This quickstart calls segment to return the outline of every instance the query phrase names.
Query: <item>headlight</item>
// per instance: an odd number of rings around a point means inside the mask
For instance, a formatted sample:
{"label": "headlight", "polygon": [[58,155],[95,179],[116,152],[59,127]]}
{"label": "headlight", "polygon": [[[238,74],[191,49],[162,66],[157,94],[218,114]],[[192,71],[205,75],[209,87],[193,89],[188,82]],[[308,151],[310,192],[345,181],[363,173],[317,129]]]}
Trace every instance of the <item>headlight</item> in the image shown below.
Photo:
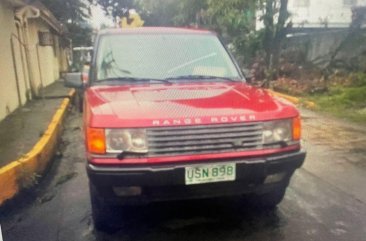
{"label": "headlight", "polygon": [[292,121],[293,120],[289,119],[287,120],[283,120],[275,121],[265,122],[263,128],[263,144],[268,144],[282,142],[287,142],[292,140]]}
{"label": "headlight", "polygon": [[146,136],[146,130],[142,129],[106,129],[106,149],[107,153],[119,153],[123,152],[142,153],[146,153],[148,152]]}

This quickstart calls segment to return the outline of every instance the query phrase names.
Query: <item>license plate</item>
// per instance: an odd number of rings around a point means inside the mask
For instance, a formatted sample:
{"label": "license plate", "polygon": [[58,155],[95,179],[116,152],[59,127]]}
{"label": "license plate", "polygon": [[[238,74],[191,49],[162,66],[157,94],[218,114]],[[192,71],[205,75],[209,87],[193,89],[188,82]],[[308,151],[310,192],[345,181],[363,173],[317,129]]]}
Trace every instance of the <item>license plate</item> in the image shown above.
{"label": "license plate", "polygon": [[218,182],[231,181],[235,180],[236,176],[236,167],[235,163],[226,163],[224,164],[215,164],[195,166],[185,168],[185,184],[187,185],[198,184]]}

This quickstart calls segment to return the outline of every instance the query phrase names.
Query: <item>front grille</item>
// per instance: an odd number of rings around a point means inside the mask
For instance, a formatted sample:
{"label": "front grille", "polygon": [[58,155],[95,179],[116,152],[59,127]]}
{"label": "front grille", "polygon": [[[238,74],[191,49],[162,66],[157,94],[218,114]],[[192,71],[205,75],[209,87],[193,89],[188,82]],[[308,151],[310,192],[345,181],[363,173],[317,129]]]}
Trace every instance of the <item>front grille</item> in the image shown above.
{"label": "front grille", "polygon": [[169,127],[147,129],[147,134],[149,150],[149,156],[175,155],[194,154],[216,153],[225,152],[230,152],[250,150],[254,150],[262,148],[262,137],[263,127],[261,123],[241,123],[237,124],[229,124],[211,125],[191,126]]}

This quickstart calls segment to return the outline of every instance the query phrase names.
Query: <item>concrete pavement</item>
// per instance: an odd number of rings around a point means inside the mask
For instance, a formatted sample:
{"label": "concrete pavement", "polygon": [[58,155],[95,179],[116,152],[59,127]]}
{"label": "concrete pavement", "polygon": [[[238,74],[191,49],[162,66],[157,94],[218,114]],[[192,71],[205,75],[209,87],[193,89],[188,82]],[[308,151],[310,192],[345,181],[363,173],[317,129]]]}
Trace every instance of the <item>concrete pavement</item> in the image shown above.
{"label": "concrete pavement", "polygon": [[42,92],[42,97],[31,101],[10,115],[0,123],[0,205],[7,200],[15,196],[22,189],[31,187],[39,178],[47,167],[50,159],[52,158],[57,148],[57,143],[62,131],[62,123],[71,98],[74,92],[64,88],[62,81],[58,81],[53,84],[45,88]]}

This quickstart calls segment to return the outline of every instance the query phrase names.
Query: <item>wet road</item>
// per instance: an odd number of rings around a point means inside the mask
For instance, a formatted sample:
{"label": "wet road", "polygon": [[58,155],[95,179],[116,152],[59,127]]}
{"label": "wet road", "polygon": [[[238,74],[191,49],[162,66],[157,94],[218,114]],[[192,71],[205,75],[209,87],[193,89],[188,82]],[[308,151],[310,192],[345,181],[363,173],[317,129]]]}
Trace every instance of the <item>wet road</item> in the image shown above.
{"label": "wet road", "polygon": [[59,155],[55,160],[49,174],[35,191],[27,194],[17,201],[18,208],[11,207],[1,214],[0,222],[3,231],[4,241],[32,241],[123,240],[175,240],[226,240],[230,241],[249,240],[336,240],[355,241],[366,240],[366,128],[319,115],[303,110],[304,130],[303,134],[308,154],[304,167],[298,170],[292,179],[284,200],[274,212],[262,211],[249,209],[238,199],[213,200],[166,203],[131,209],[125,214],[126,222],[118,232],[109,234],[98,232],[93,229],[84,159],[84,152],[80,126],[81,122],[80,115],[75,111],[70,114],[66,124]]}

